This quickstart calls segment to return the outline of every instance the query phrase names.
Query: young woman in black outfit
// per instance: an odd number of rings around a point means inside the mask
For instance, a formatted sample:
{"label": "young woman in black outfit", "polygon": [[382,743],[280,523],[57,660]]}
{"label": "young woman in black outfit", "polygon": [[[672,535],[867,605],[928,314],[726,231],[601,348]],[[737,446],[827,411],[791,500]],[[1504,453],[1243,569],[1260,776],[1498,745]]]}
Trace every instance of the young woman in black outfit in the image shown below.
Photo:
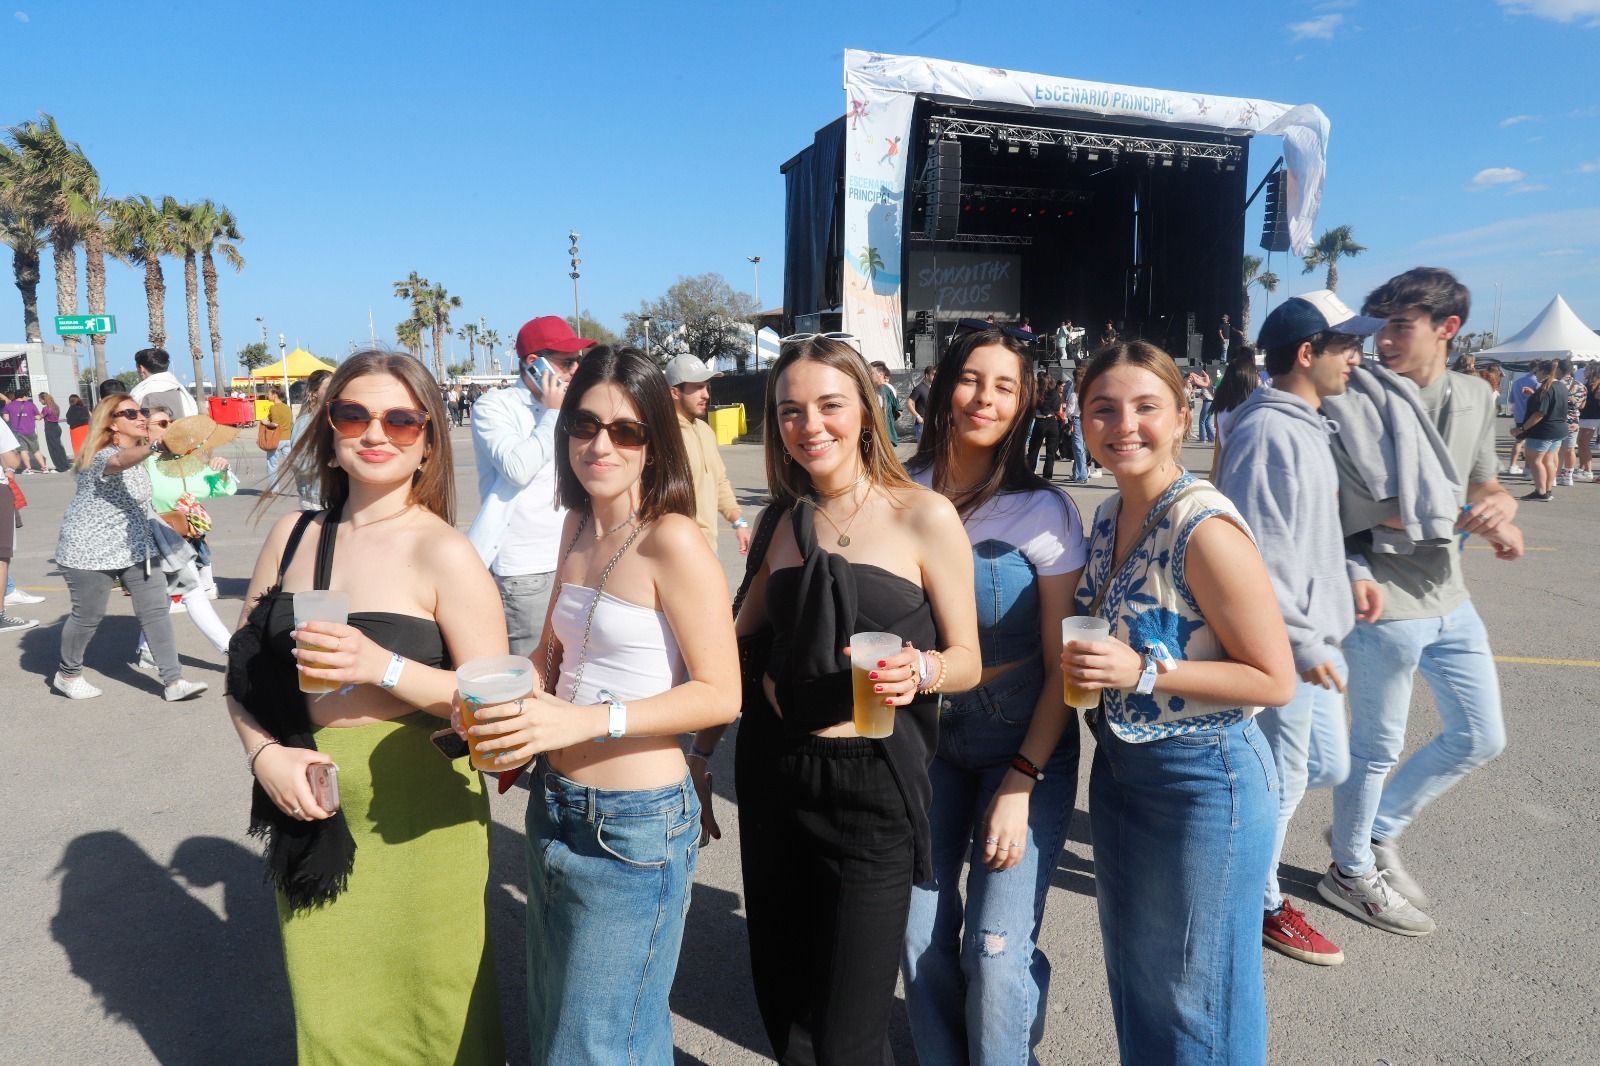
{"label": "young woman in black outfit", "polygon": [[[912,884],[929,876],[929,770],[937,733],[935,693],[968,690],[980,677],[971,551],[955,508],[946,498],[913,484],[886,441],[886,429],[854,337],[812,335],[787,339],[767,383],[765,450],[773,503],[782,513],[738,617],[736,631],[746,638],[771,628],[771,649],[746,669],[747,686],[736,763],[743,873],[753,974],[758,1003],[777,1060],[784,1063],[892,1062],[886,1037]],[[880,662],[872,683],[897,713],[893,734],[883,740],[860,737],[853,723],[849,636],[866,630],[893,632],[906,646]],[[721,728],[698,733],[694,752],[709,755]],[[704,759],[691,758],[693,773],[704,775]]]}

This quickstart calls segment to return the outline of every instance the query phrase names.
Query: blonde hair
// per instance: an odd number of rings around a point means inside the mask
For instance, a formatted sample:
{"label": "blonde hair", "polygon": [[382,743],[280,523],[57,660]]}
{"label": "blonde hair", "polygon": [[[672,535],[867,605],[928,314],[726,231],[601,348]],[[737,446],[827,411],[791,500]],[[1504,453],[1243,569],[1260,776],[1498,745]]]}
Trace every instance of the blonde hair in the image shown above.
{"label": "blonde hair", "polygon": [[887,426],[868,373],[867,363],[856,349],[843,340],[819,336],[784,344],[767,380],[764,401],[763,445],[767,479],[774,503],[781,507],[791,507],[815,490],[810,476],[800,464],[788,460],[777,416],[778,384],[784,372],[801,360],[810,360],[839,371],[853,383],[862,411],[863,434],[858,443],[866,476],[872,485],[887,489],[907,489],[916,487],[889,443]]}
{"label": "blonde hair", "polygon": [[132,402],[137,408],[139,402],[126,393],[115,393],[104,397],[98,402],[91,413],[83,445],[79,450],[72,464],[72,468],[77,471],[88,470],[98,452],[111,445],[116,431],[112,414],[116,407],[125,402]]}

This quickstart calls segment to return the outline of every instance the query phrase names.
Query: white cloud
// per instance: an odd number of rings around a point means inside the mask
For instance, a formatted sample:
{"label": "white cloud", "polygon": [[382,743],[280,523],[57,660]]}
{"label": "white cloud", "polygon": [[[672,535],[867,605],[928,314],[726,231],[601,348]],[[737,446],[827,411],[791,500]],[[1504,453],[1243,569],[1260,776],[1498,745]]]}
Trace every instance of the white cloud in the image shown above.
{"label": "white cloud", "polygon": [[1502,128],[1507,128],[1520,124],[1530,122],[1540,121],[1538,116],[1523,114],[1518,114],[1506,118],[1500,121],[1499,126]]}
{"label": "white cloud", "polygon": [[1591,250],[1600,249],[1600,208],[1579,208],[1503,220],[1474,228],[1424,239],[1414,246],[1414,251],[1433,256],[1438,260],[1482,258],[1506,259],[1520,255],[1536,254],[1552,249],[1581,248]]}
{"label": "white cloud", "polygon": [[1472,178],[1469,188],[1479,190],[1501,185],[1522,182],[1526,176],[1524,172],[1516,168],[1510,167],[1494,167],[1481,170]]}
{"label": "white cloud", "polygon": [[1539,255],[1544,258],[1573,256],[1583,254],[1582,249],[1572,248],[1556,248],[1540,252]]}
{"label": "white cloud", "polygon": [[1358,6],[1359,0],[1324,0],[1314,5],[1314,9],[1320,12],[1327,12],[1347,10],[1353,9]]}
{"label": "white cloud", "polygon": [[1499,5],[1512,15],[1529,15],[1566,24],[1578,21],[1589,27],[1600,26],[1600,0],[1498,0]]}
{"label": "white cloud", "polygon": [[31,20],[29,16],[25,11],[14,11],[14,17],[16,21],[26,24]]}
{"label": "white cloud", "polygon": [[1513,187],[1509,191],[1514,194],[1527,193],[1533,193],[1547,191],[1549,188],[1548,184],[1524,182]]}
{"label": "white cloud", "polygon": [[1321,15],[1310,20],[1289,24],[1287,28],[1291,34],[1292,40],[1297,41],[1311,39],[1330,40],[1334,37],[1335,31],[1344,23],[1344,15],[1335,13]]}
{"label": "white cloud", "polygon": [[1587,174],[1600,173],[1600,159],[1592,161],[1581,163],[1578,168],[1579,173]]}

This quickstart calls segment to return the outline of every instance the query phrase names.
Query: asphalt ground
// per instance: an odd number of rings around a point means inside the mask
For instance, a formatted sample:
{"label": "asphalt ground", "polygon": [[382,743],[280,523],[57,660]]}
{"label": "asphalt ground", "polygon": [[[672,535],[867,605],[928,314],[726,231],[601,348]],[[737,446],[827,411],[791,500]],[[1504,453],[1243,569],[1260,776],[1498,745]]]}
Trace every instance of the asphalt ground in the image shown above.
{"label": "asphalt ground", "polygon": [[[249,780],[222,705],[220,659],[192,626],[174,619],[187,675],[213,686],[200,700],[167,706],[154,679],[127,666],[138,632],[126,598],[116,597],[87,657],[87,675],[106,696],[75,704],[47,690],[69,599],[49,560],[72,479],[52,474],[23,480],[30,501],[12,574],[46,602],[13,612],[41,619],[38,629],[0,638],[0,698],[8,728],[0,759],[0,1063],[292,1063],[295,1037],[273,906],[246,826]],[[1512,565],[1471,543],[1465,569],[1499,657],[1509,739],[1507,752],[1433,805],[1404,838],[1409,867],[1434,897],[1438,932],[1416,940],[1383,933],[1325,907],[1313,888],[1329,860],[1320,836],[1331,810],[1327,792],[1310,793],[1289,833],[1282,872],[1288,894],[1348,956],[1344,966],[1325,970],[1266,953],[1273,1063],[1600,1063],[1596,877],[1600,867],[1600,758],[1595,715],[1600,686],[1600,570],[1593,544],[1600,485],[1578,485],[1520,514],[1530,553]],[[760,1063],[766,1046],[748,979],[729,741],[713,761],[723,839],[703,851],[672,1001],[679,1063]],[[1116,1061],[1093,899],[1093,857],[1084,810],[1091,742],[1086,739],[1076,816],[1054,877],[1041,940],[1053,966],[1041,1063],[1098,1063]],[[495,798],[490,899],[511,1061],[526,1062],[521,941],[526,791]],[[267,522],[293,505],[279,499],[255,520],[263,457],[242,439],[231,447],[246,493],[210,504],[223,620],[234,620]],[[742,443],[723,450],[739,498],[753,507],[764,493],[760,446]],[[469,440],[458,429],[455,453],[463,529],[477,506]],[[1425,744],[1439,724],[1427,687],[1416,686],[1406,750]],[[1113,485],[1105,478],[1070,490],[1087,516]],[[901,1063],[913,1062],[903,1010],[897,1007],[891,1035]],[[731,586],[743,565],[725,526],[721,553]],[[1185,456],[1199,473],[1209,466],[1209,447]]]}

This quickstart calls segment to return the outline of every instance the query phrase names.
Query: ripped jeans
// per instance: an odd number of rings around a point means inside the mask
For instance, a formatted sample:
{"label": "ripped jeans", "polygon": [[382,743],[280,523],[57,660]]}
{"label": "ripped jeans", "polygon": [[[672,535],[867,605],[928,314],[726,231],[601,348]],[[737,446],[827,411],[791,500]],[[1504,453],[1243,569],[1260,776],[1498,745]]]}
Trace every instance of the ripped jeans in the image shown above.
{"label": "ripped jeans", "polygon": [[[1037,658],[968,693],[943,698],[938,753],[931,767],[932,801],[930,810],[932,881],[913,888],[902,967],[913,1043],[923,1065],[1038,1062],[1032,1051],[1042,1036],[1051,964],[1037,944],[1045,902],[1074,806],[1079,756],[1077,720],[1071,720],[1030,797],[1026,846],[1020,863],[999,873],[983,864],[985,820],[990,804],[1029,728],[1045,674]],[[962,897],[963,866],[967,867],[964,901]]]}

